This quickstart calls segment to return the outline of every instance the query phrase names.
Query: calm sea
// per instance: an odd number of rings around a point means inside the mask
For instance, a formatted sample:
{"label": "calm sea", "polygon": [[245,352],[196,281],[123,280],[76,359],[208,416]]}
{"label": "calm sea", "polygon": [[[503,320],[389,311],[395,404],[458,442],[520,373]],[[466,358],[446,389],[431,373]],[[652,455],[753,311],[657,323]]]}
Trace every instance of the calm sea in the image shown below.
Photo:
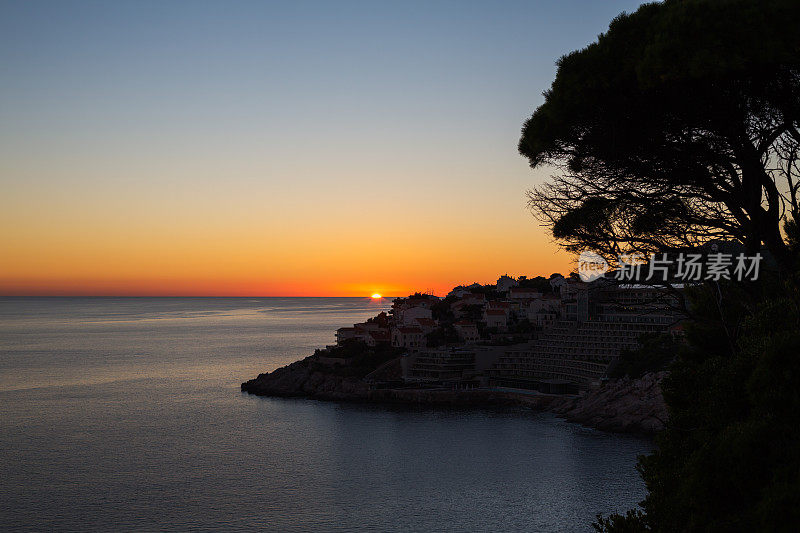
{"label": "calm sea", "polygon": [[531,411],[457,411],[397,408],[253,397],[239,392],[240,382],[310,354],[314,348],[332,343],[334,328],[367,318],[390,303],[355,298],[0,298],[0,528],[46,530],[263,529],[275,531],[522,531],[588,531],[595,514],[626,510],[644,497],[644,486],[634,469],[637,455],[651,449],[647,440],[594,431]]}

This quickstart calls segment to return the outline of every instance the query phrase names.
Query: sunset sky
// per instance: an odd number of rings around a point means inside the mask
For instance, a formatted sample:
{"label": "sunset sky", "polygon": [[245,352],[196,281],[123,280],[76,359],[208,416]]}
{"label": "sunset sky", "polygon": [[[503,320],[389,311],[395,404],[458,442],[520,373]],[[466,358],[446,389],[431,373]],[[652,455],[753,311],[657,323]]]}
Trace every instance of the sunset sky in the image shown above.
{"label": "sunset sky", "polygon": [[569,271],[571,258],[559,251],[525,207],[525,190],[547,177],[547,171],[532,171],[516,149],[522,123],[540,103],[554,76],[557,57],[592,42],[618,12],[635,10],[639,1],[547,2],[41,2],[0,2],[0,295],[331,295],[406,294],[415,290],[433,290],[441,296],[458,283],[494,282],[499,274],[545,275]]}

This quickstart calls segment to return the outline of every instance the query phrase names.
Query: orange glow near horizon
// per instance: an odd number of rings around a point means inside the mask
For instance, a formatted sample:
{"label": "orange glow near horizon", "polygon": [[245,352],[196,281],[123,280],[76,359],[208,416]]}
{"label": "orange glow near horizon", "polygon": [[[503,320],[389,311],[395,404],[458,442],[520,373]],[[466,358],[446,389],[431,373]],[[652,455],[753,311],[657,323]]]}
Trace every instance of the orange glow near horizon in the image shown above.
{"label": "orange glow near horizon", "polygon": [[[0,211],[0,226],[14,229],[0,235],[0,247],[6,253],[0,265],[0,295],[197,296],[367,296],[377,294],[400,296],[420,291],[443,295],[458,284],[494,283],[501,274],[536,276],[569,271],[569,257],[558,251],[522,207],[510,216],[493,215],[485,220],[474,220],[470,213],[416,209],[404,224],[368,223],[345,215],[328,221],[324,217],[338,214],[328,209],[324,216],[302,213],[295,219],[305,224],[295,224],[270,216],[235,219],[201,220],[202,214],[189,212],[159,227],[166,217],[162,213],[118,214],[116,219],[96,212],[106,208],[87,205],[81,212],[58,212],[58,207],[40,212]],[[363,220],[381,220],[381,213],[363,212]],[[430,228],[445,228],[444,233],[432,232]]]}
{"label": "orange glow near horizon", "polygon": [[[405,192],[393,193],[391,185],[379,184],[389,200],[383,203],[368,200],[376,192],[366,185],[351,191],[342,182],[331,183],[322,191],[299,188],[275,192],[268,183],[254,185],[246,192],[234,186],[223,188],[212,181],[178,187],[167,182],[140,181],[133,169],[128,181],[78,180],[70,187],[45,187],[35,181],[14,183],[0,198],[0,250],[0,295],[151,296],[369,296],[375,293],[400,297],[418,291],[444,295],[457,284],[494,283],[501,274],[541,276],[570,270],[570,256],[559,251],[525,208],[524,191],[531,183],[530,169],[524,168],[502,188],[490,181],[474,180],[462,186],[442,179],[414,180],[416,188],[425,192],[423,200]],[[463,190],[458,202],[442,203],[453,191]]]}
{"label": "orange glow near horizon", "polygon": [[[169,275],[133,277],[121,277],[110,275],[63,277],[51,276],[47,271],[38,276],[21,276],[10,279],[5,276],[0,281],[0,295],[5,296],[255,296],[366,296],[377,300],[385,295],[403,296],[417,292],[429,292],[442,297],[456,285],[475,283],[493,283],[499,275],[506,272],[525,275],[547,275],[551,272],[566,272],[554,263],[552,268],[537,271],[506,269],[484,269],[484,274],[463,275],[443,269],[430,275],[413,270],[399,271],[393,279],[389,279],[391,274],[384,274],[385,282],[358,282],[358,273],[350,274],[342,273],[342,278],[327,276],[306,279],[290,278],[267,280],[254,277],[227,276],[218,278],[182,277]],[[373,272],[366,271],[362,274],[366,277],[376,277]],[[375,287],[380,287],[380,293],[373,292]]]}
{"label": "orange glow near horizon", "polygon": [[295,248],[288,245],[252,250],[244,243],[189,244],[185,237],[183,247],[168,249],[160,239],[147,244],[121,237],[113,241],[60,243],[58,234],[52,241],[39,236],[39,240],[18,241],[13,260],[0,265],[0,295],[69,296],[375,296],[380,295],[403,296],[418,291],[444,296],[454,285],[476,283],[492,283],[503,273],[533,276],[567,271],[569,265],[565,254],[555,252],[551,244],[547,254],[541,254],[547,243],[519,248],[511,243],[486,243],[487,252],[473,256],[474,244],[457,238],[449,245],[440,246],[437,242],[399,245],[379,252],[362,252],[358,246],[338,250],[322,241],[305,241]]}

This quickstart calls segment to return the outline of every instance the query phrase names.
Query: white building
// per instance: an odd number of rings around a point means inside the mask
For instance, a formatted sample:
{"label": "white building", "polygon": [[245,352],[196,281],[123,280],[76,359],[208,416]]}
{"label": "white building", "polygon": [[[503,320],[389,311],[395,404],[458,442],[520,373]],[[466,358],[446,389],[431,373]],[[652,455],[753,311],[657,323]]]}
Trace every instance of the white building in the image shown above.
{"label": "white building", "polygon": [[547,325],[557,318],[560,311],[561,303],[561,299],[555,294],[549,293],[541,298],[532,300],[528,303],[527,310],[527,318],[533,324],[540,326]]}
{"label": "white building", "polygon": [[357,338],[357,333],[355,327],[343,327],[337,329],[336,334],[336,341],[338,345],[342,345],[348,340],[352,339]]}
{"label": "white building", "polygon": [[432,295],[424,294],[416,294],[409,297],[395,300],[392,306],[392,313],[396,323],[401,324],[413,325],[415,318],[431,318],[431,309],[440,299]]}
{"label": "white building", "polygon": [[432,319],[432,311],[428,307],[413,307],[402,310],[400,317],[397,317],[398,323],[407,326],[412,327],[418,325],[417,320],[420,319]]}
{"label": "white building", "polygon": [[414,351],[424,348],[426,345],[426,340],[423,331],[418,327],[414,327],[400,326],[402,327],[393,328],[391,332],[391,343],[393,347],[404,348]]}
{"label": "white building", "polygon": [[484,320],[489,328],[494,327],[502,331],[507,328],[507,311],[500,309],[486,309],[484,312]]}
{"label": "white building", "polygon": [[453,324],[455,330],[461,340],[466,343],[474,343],[481,339],[476,324],[472,322],[463,320],[465,321],[458,321]]}

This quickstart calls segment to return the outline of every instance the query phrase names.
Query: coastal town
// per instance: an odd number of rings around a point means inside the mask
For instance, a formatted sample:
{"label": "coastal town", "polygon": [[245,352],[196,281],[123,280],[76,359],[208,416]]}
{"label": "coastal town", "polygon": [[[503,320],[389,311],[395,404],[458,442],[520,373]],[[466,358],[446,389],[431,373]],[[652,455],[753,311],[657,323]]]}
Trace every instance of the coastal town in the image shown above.
{"label": "coastal town", "polygon": [[653,285],[624,285],[601,279],[586,283],[575,277],[528,278],[503,275],[492,285],[457,286],[445,298],[419,293],[394,300],[390,310],[370,320],[336,330],[336,343],[320,352],[320,361],[332,365],[347,365],[347,358],[336,357],[342,347],[359,343],[373,348],[385,343],[401,352],[402,380],[407,383],[449,385],[460,387],[500,387],[554,393],[575,393],[600,385],[623,353],[638,350],[642,335],[681,335],[679,296]]}
{"label": "coastal town", "polygon": [[[517,405],[559,413],[570,419],[605,429],[651,433],[661,429],[667,417],[660,386],[665,364],[638,364],[651,356],[652,343],[672,343],[668,353],[672,358],[674,344],[683,342],[682,286],[622,283],[606,277],[584,282],[575,274],[565,277],[554,273],[550,278],[501,275],[495,284],[457,286],[444,297],[420,292],[393,300],[391,308],[363,322],[337,329],[334,343],[318,350],[311,356],[243,383],[242,391],[267,396],[478,407],[494,405]],[[632,376],[621,370],[632,365],[641,369]]]}

